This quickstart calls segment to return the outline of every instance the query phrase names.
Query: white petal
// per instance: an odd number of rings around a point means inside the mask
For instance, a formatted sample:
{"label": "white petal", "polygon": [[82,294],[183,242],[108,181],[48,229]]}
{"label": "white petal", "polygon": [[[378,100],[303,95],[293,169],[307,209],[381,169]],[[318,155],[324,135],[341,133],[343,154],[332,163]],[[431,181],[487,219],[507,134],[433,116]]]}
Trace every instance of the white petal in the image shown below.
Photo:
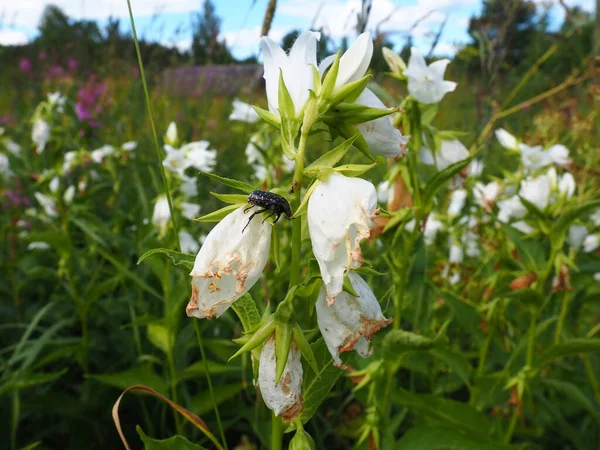
{"label": "white petal", "polygon": [[[271,224],[257,217],[248,223],[253,209],[244,214],[244,205],[227,216],[212,229],[197,255],[192,272],[192,296],[186,309],[187,315],[202,318],[218,317],[226,311],[232,303],[249,290],[259,278],[268,260],[272,228]],[[247,224],[247,228],[242,231]]]}
{"label": "white petal", "polygon": [[511,134],[503,128],[500,128],[495,130],[496,137],[501,145],[505,148],[511,150],[518,150],[519,147],[517,139]]}
{"label": "white petal", "polygon": [[287,65],[287,56],[281,47],[268,37],[262,37],[260,43],[261,50],[263,55],[264,67],[264,77],[266,85],[266,91],[269,108],[271,112],[278,114],[278,92],[280,69]]}
{"label": "white petal", "polygon": [[322,288],[316,304],[317,318],[318,324],[329,351],[336,365],[341,366],[342,364],[339,354],[346,351],[356,350],[362,356],[368,356],[368,340],[380,329],[388,325],[392,321],[383,316],[380,305],[367,283],[355,272],[349,271],[348,277],[352,286],[360,297],[355,297],[346,292],[341,292],[331,306],[328,305],[324,288]]}
{"label": "white petal", "polygon": [[345,53],[341,56],[339,70],[334,89],[338,89],[346,84],[360,79],[366,74],[373,54],[373,43],[369,32],[364,32],[359,36]]}
{"label": "white petal", "polygon": [[375,187],[369,182],[359,178],[349,178],[339,174],[333,173],[319,184],[309,199],[307,216],[313,252],[319,264],[322,277],[326,287],[328,302],[332,303],[342,290],[344,272],[350,269],[360,267],[363,259],[359,241],[370,236],[370,230],[374,225],[373,218],[378,214],[377,205],[377,195]]}
{"label": "white petal", "polygon": [[282,375],[279,384],[275,384],[276,376],[276,365],[275,340],[273,337],[265,342],[261,351],[259,364],[258,383],[264,401],[268,408],[272,410],[276,416],[283,416],[284,420],[288,421],[293,420],[302,408],[302,399],[301,392],[303,372],[300,356],[302,356],[296,345],[292,342],[286,364]]}
{"label": "white petal", "polygon": [[249,123],[253,123],[257,122],[261,118],[251,105],[241,101],[237,98],[233,100],[233,110],[229,117],[229,120],[238,121]]}

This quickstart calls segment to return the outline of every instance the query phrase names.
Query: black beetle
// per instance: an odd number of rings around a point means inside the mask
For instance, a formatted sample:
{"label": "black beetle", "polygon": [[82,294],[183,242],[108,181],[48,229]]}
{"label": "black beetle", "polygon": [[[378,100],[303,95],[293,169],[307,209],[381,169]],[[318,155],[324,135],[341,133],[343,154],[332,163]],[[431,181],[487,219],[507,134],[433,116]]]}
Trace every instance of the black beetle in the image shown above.
{"label": "black beetle", "polygon": [[255,215],[267,212],[271,213],[263,220],[263,224],[269,217],[276,216],[274,223],[278,221],[283,213],[288,219],[292,218],[291,208],[289,202],[283,197],[277,194],[271,192],[259,190],[253,190],[248,197],[248,203],[251,205],[243,211],[245,213],[255,206],[262,208],[254,212],[250,217],[242,232],[244,231],[254,217]]}

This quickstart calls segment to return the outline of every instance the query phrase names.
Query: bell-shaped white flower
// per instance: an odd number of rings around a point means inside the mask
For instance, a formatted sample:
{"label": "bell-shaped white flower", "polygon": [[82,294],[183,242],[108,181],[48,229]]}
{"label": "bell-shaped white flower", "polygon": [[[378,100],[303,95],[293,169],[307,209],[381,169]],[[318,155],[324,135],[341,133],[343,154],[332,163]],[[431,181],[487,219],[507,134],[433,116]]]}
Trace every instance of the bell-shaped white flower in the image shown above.
{"label": "bell-shaped white flower", "polygon": [[105,145],[101,147],[92,151],[90,155],[93,161],[98,164],[101,164],[106,157],[111,155],[115,153],[116,152],[113,146],[107,145]]}
{"label": "bell-shaped white flower", "polygon": [[445,169],[451,165],[468,158],[470,155],[466,147],[458,140],[442,140],[440,146],[439,151],[434,155],[429,149],[422,147],[419,153],[420,158],[423,163],[429,165],[435,165],[438,170],[441,171]]}
{"label": "bell-shaped white flower", "polygon": [[337,173],[333,173],[318,185],[309,199],[307,216],[313,252],[318,262],[323,280],[325,284],[328,304],[332,304],[337,296],[342,290],[344,274],[349,270],[360,267],[363,261],[360,245],[360,241],[369,237],[371,228],[375,225],[373,220],[379,213],[377,206],[377,194],[374,185],[367,181],[359,178],[349,178]]}
{"label": "bell-shaped white flower", "polygon": [[188,231],[184,230],[179,230],[179,238],[181,250],[183,253],[192,254],[197,253],[200,248],[200,244]]}
{"label": "bell-shaped white flower", "polygon": [[0,176],[7,178],[11,176],[12,175],[12,171],[10,169],[10,162],[7,156],[5,155],[0,153]]}
{"label": "bell-shaped white flower", "polygon": [[522,218],[526,214],[527,210],[517,195],[515,195],[509,198],[498,202],[497,205],[499,209],[498,215],[498,219],[500,222],[507,223],[509,222],[511,218]]}
{"label": "bell-shaped white flower", "polygon": [[302,401],[301,390],[302,386],[303,370],[301,362],[301,353],[294,342],[291,343],[288,358],[282,375],[278,384],[275,383],[276,379],[276,366],[275,339],[272,337],[264,343],[261,351],[259,363],[258,378],[258,383],[262,397],[267,407],[273,411],[276,416],[280,416],[287,422],[291,421],[302,411]]}
{"label": "bell-shaped white flower", "polygon": [[598,248],[600,247],[600,236],[596,234],[592,234],[594,235],[589,235],[584,238],[583,245],[584,252],[589,253],[594,251]]}
{"label": "bell-shaped white flower", "polygon": [[316,53],[317,41],[320,37],[319,33],[306,31],[299,36],[293,45],[288,56],[281,47],[268,37],[262,37],[260,42],[264,63],[264,75],[268,105],[271,112],[279,115],[279,101],[278,97],[280,72],[282,74],[284,82],[292,100],[296,115],[301,111],[309,97],[309,90],[314,90],[314,78],[313,67],[317,67]]}
{"label": "bell-shaped white flower", "polygon": [[496,137],[501,145],[506,149],[510,150],[519,151],[519,143],[515,136],[514,136],[504,129],[500,128],[495,130]]}
{"label": "bell-shaped white flower", "polygon": [[548,206],[550,198],[551,190],[550,180],[548,176],[544,174],[532,179],[522,180],[520,186],[521,186],[520,193],[521,197],[527,200],[541,210],[543,210]]}
{"label": "bell-shaped white flower", "polygon": [[492,181],[485,185],[480,182],[476,182],[473,189],[473,193],[476,201],[482,208],[489,211],[494,204],[496,199],[500,192],[500,185],[497,181]]}
{"label": "bell-shaped white flower", "polygon": [[183,146],[181,149],[185,156],[185,168],[193,167],[199,171],[208,172],[212,172],[216,163],[217,151],[210,149],[210,142],[202,140],[189,143]]}
{"label": "bell-shaped white flower", "polygon": [[123,151],[130,152],[136,149],[138,145],[137,141],[129,141],[127,142],[123,143],[121,147]]}
{"label": "bell-shaped white flower", "polygon": [[46,195],[39,192],[35,192],[34,195],[40,205],[43,208],[46,215],[53,218],[58,217],[58,212],[56,203],[53,199]]}
{"label": "bell-shaped white flower", "polygon": [[450,217],[454,217],[460,214],[465,204],[466,200],[467,194],[466,190],[462,189],[458,189],[453,191],[450,198],[450,202],[448,208],[448,214]]}
{"label": "bell-shaped white flower", "polygon": [[189,202],[181,202],[179,205],[182,214],[186,219],[191,220],[197,217],[202,207],[198,204]]}
{"label": "bell-shaped white flower", "polygon": [[37,119],[34,123],[32,129],[32,133],[31,137],[32,141],[36,144],[36,151],[38,154],[43,152],[50,138],[51,128],[47,121],[41,119]]}
{"label": "bell-shaped white flower", "polygon": [[251,105],[240,100],[236,98],[233,101],[233,110],[228,119],[234,121],[239,121],[249,123],[254,123],[258,121],[260,117]]}
{"label": "bell-shaped white flower", "polygon": [[176,123],[172,121],[169,125],[165,134],[164,139],[166,145],[175,146],[177,146],[178,140],[178,132]]}
{"label": "bell-shaped white flower", "polygon": [[557,187],[560,194],[566,198],[571,198],[574,194],[576,189],[576,185],[575,180],[572,174],[568,172],[566,172],[559,178]]}
{"label": "bell-shaped white flower", "polygon": [[168,226],[171,216],[168,201],[166,195],[160,195],[155,202],[152,219],[152,224],[160,230],[160,236],[164,235]]}
{"label": "bell-shaped white flower", "polygon": [[576,250],[578,250],[583,246],[584,241],[588,234],[587,227],[582,225],[571,225],[568,231],[567,240],[568,244]]}
{"label": "bell-shaped white flower", "polygon": [[340,88],[346,84],[360,79],[365,76],[371,61],[373,53],[373,43],[369,32],[364,32],[355,40],[345,53],[341,56],[338,73],[335,84],[334,91]]}
{"label": "bell-shaped white flower", "polygon": [[206,318],[218,317],[224,313],[232,303],[248,291],[258,280],[268,260],[271,239],[272,225],[259,217],[255,218],[248,223],[251,211],[244,213],[246,207],[242,206],[227,216],[213,228],[206,238],[197,256],[191,274],[192,278],[192,295],[186,309],[187,315],[191,317]]}
{"label": "bell-shaped white flower", "polygon": [[357,273],[350,271],[347,276],[358,298],[344,291],[339,294],[332,305],[328,305],[325,289],[322,288],[316,303],[317,320],[319,328],[336,366],[342,366],[342,361],[339,356],[342,352],[354,350],[363,357],[369,356],[369,339],[380,329],[388,325],[393,320],[384,318],[379,304],[374,294],[368,285]]}
{"label": "bell-shaped white flower", "polygon": [[569,151],[564,145],[560,144],[556,144],[546,149],[546,151],[551,162],[559,166],[564,167],[571,163],[569,156]]}
{"label": "bell-shaped white flower", "polygon": [[187,197],[193,197],[198,194],[197,183],[197,179],[194,177],[189,177],[184,174],[181,177],[182,184],[181,182],[180,188],[183,194]]}
{"label": "bell-shaped white flower", "polygon": [[71,204],[74,198],[76,189],[74,185],[70,185],[65,191],[63,194],[63,200],[67,205]]}
{"label": "bell-shaped white flower", "polygon": [[[377,155],[382,155],[387,158],[393,158],[405,155],[407,150],[408,136],[403,136],[399,130],[395,128],[391,116],[388,115],[377,119],[355,125],[361,133],[371,152]],[[370,89],[365,89],[360,95],[354,103],[361,105],[379,109],[386,109],[386,107],[376,95]]]}
{"label": "bell-shaped white flower", "polygon": [[549,153],[543,150],[542,146],[534,146],[532,147],[522,143],[519,144],[519,149],[521,152],[521,160],[523,165],[525,169],[532,171],[537,170],[552,164],[552,160]]}
{"label": "bell-shaped white flower", "polygon": [[450,60],[446,59],[438,60],[427,66],[425,59],[417,48],[413,46],[407,69],[403,72],[408,79],[408,89],[410,94],[418,101],[424,104],[432,104],[441,101],[445,94],[455,90],[457,83],[444,80],[444,74]]}
{"label": "bell-shaped white flower", "polygon": [[468,172],[468,176],[477,178],[478,177],[483,173],[484,165],[483,161],[476,159],[469,164]]}
{"label": "bell-shaped white flower", "polygon": [[62,173],[64,175],[68,174],[73,168],[76,164],[79,157],[79,153],[76,151],[69,151],[64,154],[63,158]]}

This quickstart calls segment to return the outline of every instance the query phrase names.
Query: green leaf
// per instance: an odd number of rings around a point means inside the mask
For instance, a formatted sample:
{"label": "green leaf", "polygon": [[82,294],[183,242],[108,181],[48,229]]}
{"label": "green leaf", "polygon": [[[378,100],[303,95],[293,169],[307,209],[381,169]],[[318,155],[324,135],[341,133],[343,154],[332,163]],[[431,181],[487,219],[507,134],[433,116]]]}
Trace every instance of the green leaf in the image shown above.
{"label": "green leaf", "polygon": [[372,78],[372,74],[367,74],[362,78],[358,80],[348,83],[339,88],[335,94],[331,99],[331,103],[335,104],[339,103],[343,101],[350,103],[354,102],[358,97],[364,90],[369,83]]}
{"label": "green leaf", "polygon": [[153,288],[147,284],[147,282],[132,272],[122,263],[114,257],[101,249],[97,249],[97,252],[106,259],[118,269],[118,271],[133,281],[144,290],[157,298],[162,301],[164,300],[163,296],[160,294]]}
{"label": "green leaf", "polygon": [[93,374],[87,375],[87,378],[121,389],[126,389],[134,385],[141,384],[145,385],[166,396],[168,391],[165,380],[160,376],[155,373],[150,365],[143,365],[130,368],[124,371],[115,373]]}
{"label": "green leaf", "polygon": [[[225,384],[214,387],[214,398],[217,405],[219,405],[224,402],[233,398],[245,389],[245,383],[234,383],[232,384]],[[205,390],[200,392],[192,398],[191,402],[192,410],[195,413],[199,415],[206,414],[214,411],[213,403],[211,394],[209,390]]]}
{"label": "green leaf", "polygon": [[456,428],[438,425],[423,425],[411,429],[403,435],[401,439],[397,442],[395,448],[405,450],[518,450],[519,447],[500,443],[487,441],[487,440],[476,438],[466,435]]}
{"label": "green leaf", "polygon": [[439,335],[434,338],[429,338],[407,331],[395,329],[388,332],[385,337],[382,344],[382,350],[386,358],[395,359],[400,354],[407,351],[429,350],[430,349],[443,346],[447,344],[447,339],[444,333],[445,329],[441,330]]}
{"label": "green leaf", "polygon": [[233,205],[229,205],[216,211],[210,213],[201,217],[194,219],[194,221],[206,223],[207,222],[219,222],[225,217],[235,210],[241,207],[238,203]]}
{"label": "green leaf", "polygon": [[[314,372],[310,367],[310,365],[305,368],[302,391],[303,401],[303,410],[300,416],[302,423],[306,423],[315,413],[320,405],[334,385],[342,372],[341,370],[333,365],[333,361],[325,343],[323,339],[319,338],[318,340],[311,344],[311,346],[318,368],[318,372]],[[351,351],[340,355],[344,364],[347,364],[352,355]]]}
{"label": "green leaf", "polygon": [[316,160],[314,162],[304,169],[304,173],[309,176],[315,176],[315,172],[317,168],[326,167],[331,168],[341,160],[352,146],[356,140],[360,136],[360,132],[345,141],[330,151],[326,153]]}
{"label": "green leaf", "polygon": [[202,175],[217,181],[229,187],[239,190],[248,194],[256,189],[250,185],[244,182],[224,177],[219,176],[213,173],[207,172],[200,172],[200,175]]}
{"label": "green leaf", "polygon": [[474,156],[472,156],[462,161],[460,161],[435,174],[424,189],[423,198],[427,209],[429,209],[432,204],[435,195],[445,182],[449,181],[454,176],[467,166],[472,160]]}
{"label": "green leaf", "polygon": [[136,426],[136,430],[141,439],[144,444],[144,449],[147,450],[207,450],[203,447],[192,443],[182,436],[177,435],[167,439],[161,440],[154,439],[146,435],[139,425]]}
{"label": "green leaf", "polygon": [[374,163],[368,165],[366,164],[349,164],[335,167],[333,170],[344,175],[351,177],[355,177],[359,176],[363,174],[377,165],[375,161]]}
{"label": "green leaf", "polygon": [[563,357],[576,355],[581,353],[600,352],[600,339],[584,338],[580,338],[578,339],[574,339],[564,343],[553,345],[541,354],[537,362],[538,368],[557,359]]}
{"label": "green leaf", "polygon": [[553,225],[551,231],[551,239],[557,248],[562,246],[566,234],[570,225],[581,216],[600,206],[600,199],[589,201],[583,204],[570,207],[566,211],[562,212]]}
{"label": "green leaf", "polygon": [[476,436],[487,437],[492,433],[492,424],[487,415],[477,410],[469,404],[432,395],[426,394],[418,394],[400,389],[392,394],[392,398],[395,403],[401,406],[406,407],[413,411],[415,414],[428,417],[458,430],[462,430]]}
{"label": "green leaf", "polygon": [[543,296],[535,290],[530,288],[521,288],[513,291],[506,295],[506,298],[517,301],[519,303],[536,308],[541,306],[543,304],[544,300]]}
{"label": "green leaf", "polygon": [[446,348],[435,348],[428,351],[431,355],[442,362],[458,376],[465,385],[469,386],[472,367],[467,357],[463,353]]}
{"label": "green leaf", "polygon": [[161,248],[157,248],[146,252],[138,259],[137,263],[138,265],[146,259],[154,255],[160,255],[166,258],[170,259],[175,266],[181,266],[190,272],[194,266],[195,256],[172,250]]}
{"label": "green leaf", "polygon": [[284,80],[282,70],[280,69],[279,77],[278,98],[278,106],[280,114],[284,123],[286,119],[290,119],[295,118],[296,115],[295,106],[292,99]]}
{"label": "green leaf", "polygon": [[574,401],[582,407],[592,416],[598,421],[600,421],[600,415],[591,398],[583,392],[576,384],[566,381],[541,377],[540,380],[542,384],[554,390],[563,394],[566,398]]}
{"label": "green leaf", "polygon": [[69,370],[66,368],[58,372],[26,374],[22,373],[15,373],[13,378],[11,378],[4,382],[0,387],[0,398],[9,393],[27,389],[36,386],[53,382],[54,381],[63,375]]}
{"label": "green leaf", "polygon": [[244,204],[248,203],[248,195],[240,194],[224,194],[216,193],[211,191],[210,194],[216,198],[226,203],[231,204]]}
{"label": "green leaf", "polygon": [[325,121],[332,122],[346,122],[352,124],[360,124],[381,118],[397,112],[397,110],[393,108],[388,109],[378,108],[374,108],[354,103],[341,103],[333,107],[323,118]]}
{"label": "green leaf", "polygon": [[238,316],[245,332],[249,332],[255,329],[262,319],[255,303],[250,294],[246,293],[232,304],[232,308]]}
{"label": "green leaf", "polygon": [[519,194],[519,198],[521,202],[526,208],[529,214],[530,214],[534,217],[544,222],[548,220],[548,218],[545,213],[538,208],[537,205],[534,204],[520,195]]}
{"label": "green leaf", "polygon": [[147,332],[148,338],[153,345],[162,351],[166,354],[170,354],[173,347],[175,338],[170,328],[166,326],[159,323],[152,323],[147,325]]}
{"label": "green leaf", "polygon": [[501,227],[503,231],[515,245],[526,269],[533,272],[538,272],[544,268],[546,259],[546,252],[543,246],[535,240],[526,238],[525,235],[509,225],[500,223]]}
{"label": "green leaf", "polygon": [[303,199],[301,203],[296,210],[293,215],[294,218],[297,218],[303,214],[306,213],[310,197],[316,188],[320,183],[320,181],[316,180],[309,188],[305,194]]}

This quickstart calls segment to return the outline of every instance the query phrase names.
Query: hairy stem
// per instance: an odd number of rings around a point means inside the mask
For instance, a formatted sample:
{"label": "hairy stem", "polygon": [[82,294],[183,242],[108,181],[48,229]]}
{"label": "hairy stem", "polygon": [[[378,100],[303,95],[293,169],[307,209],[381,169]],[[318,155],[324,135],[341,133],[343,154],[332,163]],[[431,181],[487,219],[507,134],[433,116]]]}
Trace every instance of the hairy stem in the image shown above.
{"label": "hairy stem", "polygon": [[[292,206],[294,211],[299,207],[301,200],[302,181],[304,168],[304,156],[308,132],[303,131],[301,135],[297,151],[293,182],[292,187],[294,191],[294,197]],[[297,218],[293,223],[292,236],[292,248],[290,280],[290,288],[298,284],[300,279],[300,264],[302,231],[301,224],[301,219]]]}

